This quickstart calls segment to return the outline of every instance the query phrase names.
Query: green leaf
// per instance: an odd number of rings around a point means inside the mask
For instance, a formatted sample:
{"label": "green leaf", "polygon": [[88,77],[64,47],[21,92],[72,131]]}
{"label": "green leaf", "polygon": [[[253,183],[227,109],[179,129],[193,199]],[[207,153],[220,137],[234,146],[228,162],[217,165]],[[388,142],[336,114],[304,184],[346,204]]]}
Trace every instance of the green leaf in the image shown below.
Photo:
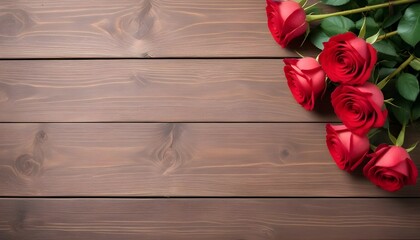
{"label": "green leaf", "polygon": [[365,20],[366,22],[365,21],[366,26],[377,26],[377,24],[373,18],[371,17],[366,17],[362,18],[357,21],[356,20],[355,27],[360,30],[362,27],[364,23]]}
{"label": "green leaf", "polygon": [[319,28],[317,30],[312,32],[311,35],[310,39],[313,44],[318,48],[322,50],[324,48],[323,43],[328,41],[330,37]]}
{"label": "green leaf", "polygon": [[382,0],[367,0],[369,6],[370,5],[374,5],[379,4],[385,2]]}
{"label": "green leaf", "polygon": [[396,145],[397,140],[396,139],[391,133],[388,128],[388,136],[391,142],[395,145]]}
{"label": "green leaf", "polygon": [[381,66],[389,68],[392,68],[396,66],[397,64],[397,62],[395,61],[385,60],[381,60],[383,61],[380,61]]}
{"label": "green leaf", "polygon": [[398,55],[395,49],[395,48],[391,42],[387,40],[382,40],[373,44],[373,45],[378,52],[383,54],[391,56],[398,57]]}
{"label": "green leaf", "polygon": [[389,123],[389,118],[386,118],[385,124],[384,124],[383,128],[384,128],[388,129],[390,124]]}
{"label": "green leaf", "polygon": [[410,120],[411,106],[412,103],[408,101],[401,97],[397,97],[399,98],[394,99],[393,104],[396,106],[391,105],[390,108],[391,111],[395,117],[401,125],[406,125],[408,124]]}
{"label": "green leaf", "polygon": [[314,14],[314,15],[318,14],[322,14],[322,10],[316,5],[314,4],[309,6],[304,9],[307,15],[309,15]]}
{"label": "green leaf", "polygon": [[414,150],[417,146],[419,142],[417,140],[417,142],[413,144],[410,146],[408,146],[410,147],[405,150],[409,153]]}
{"label": "green leaf", "polygon": [[396,87],[400,95],[406,99],[413,102],[415,101],[418,95],[420,90],[419,87],[419,83],[417,79],[414,75],[407,73],[401,73],[396,82]]}
{"label": "green leaf", "polygon": [[414,102],[411,112],[412,120],[415,121],[419,119],[420,119],[420,98],[418,98],[415,103]]}
{"label": "green leaf", "polygon": [[386,10],[384,9],[378,9],[374,12],[373,17],[376,20],[374,21],[383,22],[383,20]]}
{"label": "green leaf", "polygon": [[402,15],[402,11],[398,11],[394,12],[394,14],[389,14],[387,18],[385,18],[385,19],[382,26],[383,28],[387,28],[391,26],[401,19]]}
{"label": "green leaf", "polygon": [[381,67],[379,70],[378,74],[378,78],[380,79],[384,79],[386,77],[394,71],[397,69],[395,68],[391,68]]}
{"label": "green leaf", "polygon": [[420,40],[420,4],[413,4],[406,9],[403,16],[399,22],[397,30],[402,39],[409,44],[414,47]]}
{"label": "green leaf", "polygon": [[402,128],[400,132],[396,141],[396,145],[398,146],[402,146],[404,144],[405,134],[405,130],[406,126],[404,125],[402,125]]}
{"label": "green leaf", "polygon": [[366,33],[366,17],[363,18],[363,23],[360,29],[358,37],[361,38],[363,38],[364,40]]}
{"label": "green leaf", "polygon": [[376,83],[378,80],[379,69],[378,69],[376,65],[375,65],[370,77],[368,81],[372,83],[376,84]]}
{"label": "green leaf", "polygon": [[414,51],[412,53],[415,57],[420,58],[420,41],[419,44],[418,42],[414,48]]}
{"label": "green leaf", "polygon": [[409,65],[415,70],[418,71],[420,71],[420,60],[419,58],[415,58],[417,59],[412,60]]}
{"label": "green leaf", "polygon": [[383,15],[387,16],[383,19],[381,27],[382,26],[384,28],[388,28],[392,26],[392,28],[394,24],[398,24],[398,23],[402,16],[405,10],[408,6],[407,4],[402,4],[404,5],[394,5],[390,8],[382,8],[387,12]]}
{"label": "green leaf", "polygon": [[381,30],[379,30],[376,34],[366,39],[366,42],[371,44],[375,43],[377,39],[381,34]]}
{"label": "green leaf", "polygon": [[417,105],[413,107],[412,112],[412,117],[413,121],[415,121],[419,119],[420,117],[420,105]]}
{"label": "green leaf", "polygon": [[342,16],[332,16],[334,17],[329,17],[321,21],[321,25],[320,25],[323,30],[328,36],[332,36],[338,34],[347,32],[351,29],[355,27],[355,25],[353,21],[346,17]]}
{"label": "green leaf", "polygon": [[340,6],[345,4],[351,1],[349,0],[322,0],[322,2],[328,5],[335,6]]}
{"label": "green leaf", "polygon": [[[366,20],[365,24],[366,28],[366,36],[368,37],[373,35],[377,33],[380,29],[380,28],[377,22],[371,17],[367,17],[365,18]],[[362,28],[364,23],[364,19],[363,18],[359,20],[355,23],[355,27],[358,29],[360,29]]]}
{"label": "green leaf", "polygon": [[376,135],[382,131],[382,129],[380,128],[372,128],[368,133],[368,138],[372,138]]}
{"label": "green leaf", "polygon": [[[405,42],[398,34],[395,35],[387,39],[388,41],[392,42],[393,45],[396,51],[397,52],[399,53],[404,52],[411,52],[411,48],[413,48]],[[399,57],[401,58],[400,54]],[[399,61],[403,59],[398,60]]]}

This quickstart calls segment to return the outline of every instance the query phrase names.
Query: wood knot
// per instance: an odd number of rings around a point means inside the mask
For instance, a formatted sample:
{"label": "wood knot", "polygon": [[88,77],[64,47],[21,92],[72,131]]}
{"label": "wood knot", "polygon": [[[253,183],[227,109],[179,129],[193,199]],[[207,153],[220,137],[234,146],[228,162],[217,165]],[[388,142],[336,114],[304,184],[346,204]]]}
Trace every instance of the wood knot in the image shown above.
{"label": "wood knot", "polygon": [[276,151],[272,152],[275,154],[275,159],[279,161],[281,163],[285,163],[289,160],[294,157],[295,153],[300,151],[297,148],[296,144],[292,143],[284,142]]}
{"label": "wood knot", "polygon": [[39,174],[41,167],[41,163],[40,163],[34,159],[31,155],[27,154],[23,154],[18,157],[15,161],[15,168],[19,174],[29,177],[35,176]]}
{"label": "wood knot", "polygon": [[46,131],[41,130],[39,131],[38,131],[35,137],[35,143],[41,144],[47,141],[48,138],[46,133],[44,132]]}
{"label": "wood knot", "polygon": [[153,58],[153,57],[150,53],[146,52],[144,53],[143,53],[141,57],[144,58]]}
{"label": "wood knot", "polygon": [[43,164],[45,156],[44,150],[46,141],[47,141],[48,137],[45,131],[39,130],[35,135],[33,142],[33,147],[32,154],[22,154],[16,159],[14,163],[16,171],[22,176],[27,177],[31,177],[38,176],[41,171]]}
{"label": "wood knot", "polygon": [[165,176],[168,173],[172,172],[178,168],[183,165],[183,160],[177,150],[170,147],[166,148],[162,148],[158,153],[158,164],[162,171]]}
{"label": "wood knot", "polygon": [[26,11],[19,9],[2,9],[4,10],[0,10],[0,36],[11,37],[15,37],[19,35],[29,28],[33,26],[34,24],[33,20],[29,17],[29,15]]}
{"label": "wood knot", "polygon": [[288,150],[287,149],[283,149],[280,153],[281,158],[287,158],[290,154]]}
{"label": "wood knot", "polygon": [[156,16],[153,12],[153,8],[152,1],[145,1],[141,7],[131,14],[123,16],[120,20],[118,26],[120,29],[129,35],[138,40],[143,39],[151,32],[154,26],[156,20]]}
{"label": "wood knot", "polygon": [[185,146],[185,142],[181,140],[183,130],[181,124],[167,124],[164,128],[159,139],[160,139],[159,148],[155,149],[152,158],[155,165],[159,168],[163,175],[166,175],[172,173],[181,167],[185,162],[191,158],[191,151]]}
{"label": "wood knot", "polygon": [[154,56],[150,53],[153,48],[156,38],[154,35],[160,31],[159,12],[159,6],[155,5],[159,3],[152,0],[142,0],[137,6],[133,6],[119,12],[119,14],[109,16],[91,24],[94,27],[105,34],[118,45],[127,50],[134,53],[136,56],[140,56],[144,58],[150,58]]}

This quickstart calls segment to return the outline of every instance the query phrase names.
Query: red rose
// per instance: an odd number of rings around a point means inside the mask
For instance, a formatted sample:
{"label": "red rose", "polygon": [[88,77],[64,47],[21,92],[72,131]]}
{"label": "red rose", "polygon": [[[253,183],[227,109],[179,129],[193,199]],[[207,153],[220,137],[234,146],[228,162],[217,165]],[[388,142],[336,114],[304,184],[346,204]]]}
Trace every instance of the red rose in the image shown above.
{"label": "red rose", "polygon": [[382,109],[384,102],[384,98],[380,89],[375,85],[371,83],[365,83],[364,85],[360,86],[341,85],[336,88],[331,95],[332,101],[332,105],[337,116],[347,127],[352,132],[361,136],[366,135],[372,127],[382,127],[386,121],[387,111]]}
{"label": "red rose", "polygon": [[372,158],[363,169],[364,174],[369,180],[382,189],[393,192],[399,190],[405,185],[412,185],[416,184],[416,180],[418,175],[418,171],[406,150],[404,148],[396,146],[390,146],[383,144],[378,146],[375,152],[368,156]]}
{"label": "red rose", "polygon": [[348,32],[346,33],[336,35],[330,38],[329,41],[324,43],[324,48],[319,57],[319,61],[330,80],[337,83],[352,85],[363,85],[370,77],[377,60],[377,56],[376,51],[371,44],[367,43],[364,39],[357,37],[353,32]]}
{"label": "red rose", "polygon": [[310,110],[314,109],[315,100],[323,91],[325,87],[325,74],[322,69],[318,62],[314,58],[307,57],[299,59],[284,59],[285,66],[284,67],[284,72],[287,79],[287,82],[290,90],[297,102],[302,105],[305,109]]}
{"label": "red rose", "polygon": [[350,172],[354,171],[360,163],[364,160],[365,156],[368,152],[370,147],[369,139],[365,136],[359,136],[354,134],[350,131],[343,125],[334,126],[330,124],[326,124],[326,130],[327,134],[326,139],[327,146],[332,157],[340,169]]}
{"label": "red rose", "polygon": [[306,15],[304,11],[300,5],[296,2],[292,1],[283,1],[267,0],[267,5],[266,10],[268,21],[268,26],[271,33],[276,42],[280,44],[283,48],[287,46],[290,41],[305,33],[308,26],[306,19]]}

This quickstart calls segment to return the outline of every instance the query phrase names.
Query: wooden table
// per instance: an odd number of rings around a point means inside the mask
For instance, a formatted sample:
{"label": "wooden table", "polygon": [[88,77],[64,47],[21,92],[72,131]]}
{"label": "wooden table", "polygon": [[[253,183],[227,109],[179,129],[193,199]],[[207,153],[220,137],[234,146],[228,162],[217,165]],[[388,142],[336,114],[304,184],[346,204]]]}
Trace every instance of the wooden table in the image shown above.
{"label": "wooden table", "polygon": [[[0,157],[0,239],[50,240],[55,239],[210,239],[229,240],[248,239],[420,239],[420,185],[408,187],[397,193],[389,193],[378,189],[358,174],[351,176],[336,167],[326,150],[324,123],[336,120],[329,109],[307,112],[295,103],[287,87],[282,71],[282,58],[295,56],[293,51],[281,49],[276,45],[267,31],[264,0],[59,0],[0,0]],[[419,164],[420,151],[416,150],[411,155]],[[418,139],[420,134],[412,130],[411,139]]]}

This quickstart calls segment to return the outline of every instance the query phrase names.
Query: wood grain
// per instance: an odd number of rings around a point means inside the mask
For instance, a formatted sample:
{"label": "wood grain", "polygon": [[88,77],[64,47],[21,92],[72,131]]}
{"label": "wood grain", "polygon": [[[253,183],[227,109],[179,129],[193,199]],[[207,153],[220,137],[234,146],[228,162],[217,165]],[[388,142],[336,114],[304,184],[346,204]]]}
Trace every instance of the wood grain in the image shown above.
{"label": "wood grain", "polygon": [[[420,235],[420,198],[310,198],[320,197],[420,197],[420,185],[407,187],[397,193],[384,192],[371,184],[358,173],[351,175],[339,170],[331,159],[324,143],[324,121],[336,121],[326,99],[314,113],[307,112],[293,101],[284,78],[281,59],[256,59],[260,57],[279,58],[297,56],[293,51],[282,49],[272,40],[266,25],[264,0],[118,0],[0,0],[0,60],[0,75],[0,197],[0,239],[38,240],[67,239],[143,239],[147,240],[182,239],[258,240],[295,239],[418,239]],[[407,142],[413,143],[420,138],[420,131],[409,129]],[[11,59],[76,58],[80,60],[11,60]],[[83,58],[137,58],[128,60],[83,60]],[[420,150],[416,149],[411,155],[420,168]],[[169,196],[180,197],[220,197],[224,198],[152,198]],[[315,49],[303,49],[304,55],[315,55]],[[260,196],[287,198],[233,198]],[[150,197],[145,199],[117,197]]]}
{"label": "wood grain", "polygon": [[283,72],[283,64],[281,60],[246,59],[226,59],[188,60],[175,59],[171,60],[137,60],[59,61],[2,61],[0,67],[0,122],[105,122],[109,121],[200,122],[214,121],[235,122],[258,121],[268,122],[289,121],[307,122],[335,120],[327,102],[321,103],[316,112],[308,112],[295,102],[289,91]]}
{"label": "wood grain", "polygon": [[0,238],[5,239],[35,240],[70,239],[90,240],[95,239],[136,239],[159,240],[171,239],[194,240],[199,239],[208,240],[212,239],[227,240],[237,239],[248,240],[308,239],[382,239],[417,239],[420,235],[420,202],[416,199],[333,199],[291,199],[151,199],[145,200],[131,199],[0,199]]}
{"label": "wood grain", "polygon": [[0,5],[0,58],[41,58],[130,57],[139,58],[162,57],[278,57],[297,56],[293,51],[280,48],[272,39],[266,24],[265,1],[257,0],[236,0],[232,1],[218,0],[209,1],[205,0],[92,0],[88,1],[82,0],[1,0]]}
{"label": "wood grain", "polygon": [[[30,124],[0,124],[0,195],[5,196],[393,196],[420,196],[420,185],[410,186],[397,193],[389,193],[379,189],[361,176],[353,176],[339,170],[331,159],[325,145],[324,124],[250,123],[140,123]],[[412,152],[413,159],[420,159],[419,149]],[[417,131],[414,137],[408,138],[407,143],[420,138]]]}

